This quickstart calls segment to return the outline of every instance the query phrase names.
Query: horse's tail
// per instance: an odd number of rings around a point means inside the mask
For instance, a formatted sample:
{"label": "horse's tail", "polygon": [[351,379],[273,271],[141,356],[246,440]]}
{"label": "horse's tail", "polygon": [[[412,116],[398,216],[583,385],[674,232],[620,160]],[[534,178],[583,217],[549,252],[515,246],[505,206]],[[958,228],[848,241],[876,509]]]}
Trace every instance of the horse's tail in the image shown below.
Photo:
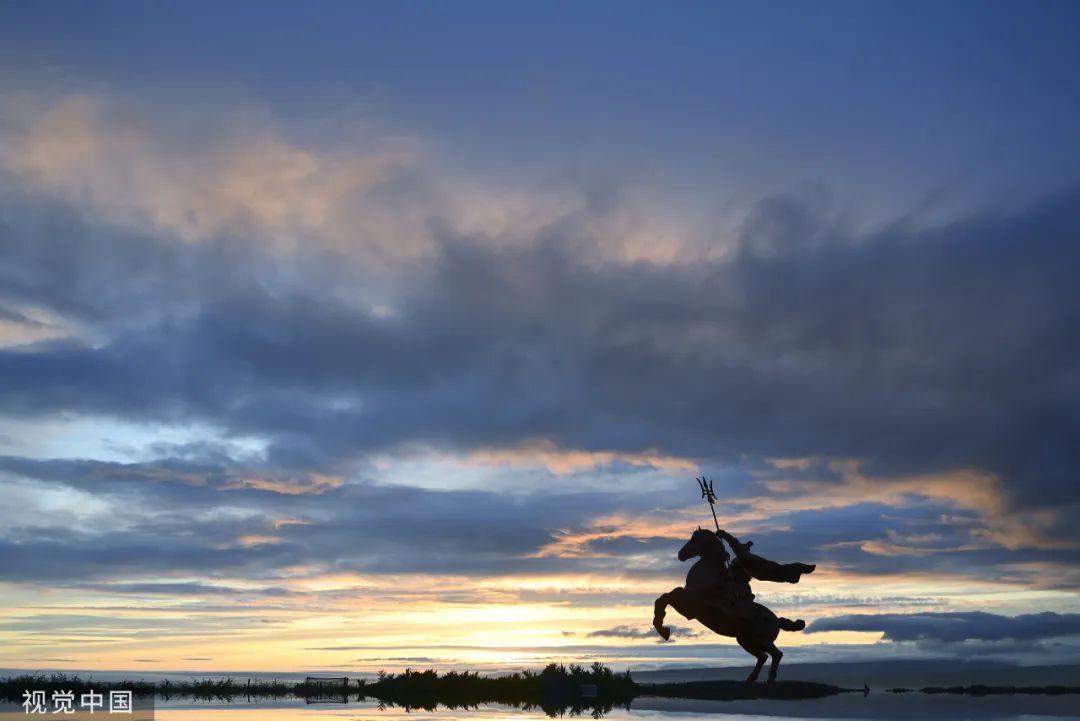
{"label": "horse's tail", "polygon": [[778,617],[777,620],[778,625],[781,630],[790,631],[801,631],[807,626],[804,620],[800,619],[793,621],[784,617]]}

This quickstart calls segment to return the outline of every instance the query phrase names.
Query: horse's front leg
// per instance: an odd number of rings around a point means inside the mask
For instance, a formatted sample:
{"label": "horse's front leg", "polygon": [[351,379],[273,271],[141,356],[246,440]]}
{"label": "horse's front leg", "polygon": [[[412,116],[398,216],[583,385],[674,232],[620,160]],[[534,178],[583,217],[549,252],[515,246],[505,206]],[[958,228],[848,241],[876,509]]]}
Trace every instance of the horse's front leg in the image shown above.
{"label": "horse's front leg", "polygon": [[669,605],[689,620],[694,618],[687,602],[687,595],[683,587],[677,587],[670,592],[663,594],[656,599],[654,606],[654,613],[653,626],[664,640],[669,640],[671,631],[669,627],[662,625]]}
{"label": "horse's front leg", "polygon": [[666,614],[666,609],[670,602],[670,593],[660,594],[654,604],[654,616],[653,623],[654,627],[658,633],[665,641],[669,640],[671,631],[669,627],[662,625]]}

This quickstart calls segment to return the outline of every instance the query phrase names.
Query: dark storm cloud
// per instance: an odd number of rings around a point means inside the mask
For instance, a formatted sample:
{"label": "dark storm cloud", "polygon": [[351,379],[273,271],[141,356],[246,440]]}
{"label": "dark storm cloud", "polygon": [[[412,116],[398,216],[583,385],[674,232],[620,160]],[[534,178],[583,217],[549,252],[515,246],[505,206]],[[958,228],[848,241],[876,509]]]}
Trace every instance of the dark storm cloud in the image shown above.
{"label": "dark storm cloud", "polygon": [[[167,533],[153,534],[110,533],[91,540],[79,537],[70,537],[58,540],[12,542],[5,540],[0,541],[0,578],[13,582],[65,582],[82,578],[119,578],[128,575],[152,574],[159,576],[172,574],[221,572],[252,573],[258,569],[286,563],[296,556],[287,547],[266,545],[249,548],[219,549],[207,544],[179,538]],[[39,529],[35,535],[47,538],[56,537],[52,529]]]}
{"label": "dark storm cloud", "polygon": [[[239,573],[252,578],[272,579],[277,567],[303,565],[327,571],[461,573],[485,576],[560,572],[572,567],[579,570],[633,572],[634,566],[619,558],[578,558],[538,557],[536,553],[554,540],[553,519],[573,526],[585,525],[598,509],[609,510],[606,494],[585,492],[536,492],[514,496],[490,490],[428,490],[354,482],[313,493],[295,495],[229,484],[246,469],[182,459],[123,464],[110,462],[2,457],[0,471],[8,477],[78,488],[110,503],[110,512],[91,522],[73,520],[59,511],[43,516],[33,515],[0,533],[0,579],[73,583],[80,580],[117,580],[126,575],[176,576]],[[163,583],[116,583],[81,585],[104,593],[244,596],[286,594],[274,585],[256,591],[215,584]],[[272,542],[243,545],[244,536],[268,537]],[[621,504],[629,508],[636,498],[631,494]],[[253,476],[263,469],[247,469]]]}
{"label": "dark storm cloud", "polygon": [[[5,529],[0,546],[0,577],[12,581],[47,581],[111,594],[251,597],[290,595],[274,581],[277,568],[298,565],[321,571],[466,574],[478,577],[583,572],[656,580],[666,587],[687,570],[673,555],[681,539],[646,537],[585,544],[590,553],[568,557],[538,554],[559,537],[552,525],[586,527],[599,510],[637,512],[651,508],[649,494],[626,493],[615,505],[603,493],[537,491],[520,497],[494,491],[424,490],[420,503],[415,488],[352,483],[317,494],[285,495],[257,489],[189,486],[192,468],[181,464],[115,464],[20,459],[18,463],[0,463],[0,468],[19,468],[22,477],[58,483],[69,473],[74,486],[128,507],[118,519],[79,524],[79,531],[67,529],[67,517],[33,518]],[[941,572],[998,581],[1032,582],[1028,575],[1003,573],[1002,564],[1018,559],[1067,566],[1076,559],[1072,551],[1029,549],[1022,554],[996,547],[966,548],[947,536],[925,554],[869,553],[860,547],[867,540],[891,541],[886,529],[922,530],[920,514],[938,517],[944,506],[915,506],[911,515],[896,516],[896,509],[873,504],[777,516],[774,520],[792,529],[752,534],[756,550],[782,561],[811,559],[837,569],[864,573]],[[517,599],[568,603],[647,604],[654,594],[566,589],[513,592]],[[183,577],[240,574],[268,585],[259,589],[236,588],[226,584],[118,582],[125,576]],[[1059,573],[1045,579],[1050,586],[1068,587],[1076,581]],[[245,536],[266,537],[269,543],[239,544]],[[185,480],[170,479],[164,469],[169,466]],[[781,603],[802,603],[797,597]]]}
{"label": "dark storm cloud", "polygon": [[308,286],[281,288],[252,280],[270,261],[221,246],[192,249],[146,238],[121,240],[78,219],[8,221],[2,235],[8,293],[100,324],[111,333],[103,347],[59,341],[0,353],[0,398],[7,413],[98,412],[137,418],[196,418],[272,439],[273,460],[288,465],[324,465],[344,455],[417,441],[463,447],[513,444],[530,437],[548,437],[567,447],[638,450],[648,447],[694,456],[822,454],[859,457],[881,472],[976,467],[1003,474],[1017,500],[1030,504],[1072,502],[1080,415],[1076,383],[1078,297],[1071,271],[1080,259],[1078,196],[1071,193],[1010,216],[987,214],[926,231],[897,225],[872,235],[850,238],[793,200],[764,203],[745,225],[742,249],[731,262],[665,266],[603,263],[580,252],[584,222],[568,219],[530,247],[497,248],[467,239],[446,238],[436,261],[400,280],[392,317],[374,317],[327,293],[342,276],[315,263]]}
{"label": "dark storm cloud", "polygon": [[585,544],[588,549],[599,554],[608,554],[624,556],[642,554],[657,555],[671,552],[672,548],[682,543],[685,539],[665,537],[645,537],[619,536],[617,537],[596,539]]}
{"label": "dark storm cloud", "polygon": [[5,321],[20,325],[32,327],[42,327],[44,324],[27,316],[23,313],[13,310],[7,309],[0,303],[0,321]]}
{"label": "dark storm cloud", "polygon": [[[657,631],[650,627],[636,627],[623,625],[594,631],[587,634],[587,638],[615,638],[638,639],[653,639],[658,637]],[[692,638],[702,636],[701,632],[691,628],[676,626],[669,626],[673,636]]]}
{"label": "dark storm cloud", "polygon": [[[823,567],[859,574],[940,574],[944,577],[960,577],[1043,588],[1076,589],[1080,583],[1080,577],[1068,571],[1080,560],[1080,553],[1073,547],[1011,549],[983,541],[972,535],[972,529],[983,530],[981,523],[967,524],[954,519],[974,520],[974,513],[955,514],[947,503],[924,500],[907,504],[901,509],[874,503],[857,503],[846,507],[797,512],[773,517],[771,522],[784,525],[783,530],[756,532],[746,537],[755,542],[754,550],[767,557],[783,561],[812,561]],[[1014,568],[1008,565],[1022,561],[1046,566],[1041,569]],[[950,513],[950,520],[942,521],[945,513]]]}
{"label": "dark storm cloud", "polygon": [[944,643],[968,641],[1034,641],[1080,634],[1080,614],[1046,612],[1020,615],[1012,617],[982,612],[953,612],[949,613],[877,614],[839,616],[820,619],[811,623],[805,632],[810,633],[829,631],[862,631],[883,633],[886,639],[897,641],[928,641]]}
{"label": "dark storm cloud", "polygon": [[[355,485],[297,496],[228,485],[247,472],[290,479],[311,472],[337,472],[358,456],[420,443],[461,450],[506,446],[542,436],[568,448],[659,451],[721,461],[810,455],[856,457],[880,473],[976,468],[1000,474],[1013,503],[1073,513],[1080,418],[1078,297],[1072,271],[1080,258],[1080,193],[1065,194],[1011,215],[986,213],[929,230],[901,224],[856,237],[791,199],[764,202],[746,222],[739,251],[730,260],[689,264],[614,263],[589,251],[589,217],[567,216],[526,245],[444,235],[436,258],[387,282],[312,249],[281,260],[249,238],[189,245],[101,225],[53,202],[8,194],[0,224],[4,301],[44,308],[75,323],[94,339],[55,340],[0,351],[0,410],[12,418],[93,412],[132,421],[199,422],[269,442],[265,459],[239,461],[214,442],[157,448],[171,457],[140,465],[2,458],[7,473],[161,505],[145,523],[92,540],[35,535],[29,526],[3,556],[0,573],[9,578],[108,577],[125,572],[238,571],[268,573],[277,566],[322,559],[335,570],[500,574],[586,569],[669,574],[677,565],[626,567],[627,553],[660,554],[664,539],[603,539],[592,544],[614,558],[573,559],[536,557],[555,523],[572,529],[617,506],[608,495],[533,493],[524,504],[495,492],[426,493],[418,504],[411,489]],[[1009,558],[1006,550],[961,551],[960,538],[945,538],[924,556],[869,555],[856,544],[883,534],[882,508],[856,506],[790,517],[793,533],[758,534],[763,551],[786,560],[817,548],[838,565],[881,572],[938,567],[972,574]],[[241,532],[266,533],[268,519],[289,512],[304,515],[312,522],[279,530],[280,542],[243,548],[222,546]],[[225,503],[257,510],[249,522],[192,520],[192,511]],[[383,314],[344,299],[367,287],[391,309]],[[1067,562],[1069,555],[1040,553],[1026,559]],[[909,520],[946,509],[926,503]],[[814,468],[814,480],[829,480],[828,469]],[[187,539],[164,548],[162,538]]]}
{"label": "dark storm cloud", "polygon": [[192,596],[202,597],[215,595],[230,596],[266,596],[275,597],[295,595],[297,593],[281,587],[268,587],[252,589],[194,582],[184,583],[154,582],[156,583],[105,583],[95,584],[91,583],[79,584],[77,587],[96,591],[126,595],[160,595],[173,597]]}
{"label": "dark storm cloud", "polygon": [[278,619],[268,619],[255,616],[193,614],[188,617],[163,617],[159,615],[148,615],[117,617],[113,615],[47,613],[15,617],[0,622],[0,628],[9,633],[26,634],[50,633],[89,638],[107,638],[115,636],[152,638],[156,635],[181,636],[197,636],[202,633],[209,634],[229,633],[238,629],[258,627],[267,624],[278,624],[283,622]]}

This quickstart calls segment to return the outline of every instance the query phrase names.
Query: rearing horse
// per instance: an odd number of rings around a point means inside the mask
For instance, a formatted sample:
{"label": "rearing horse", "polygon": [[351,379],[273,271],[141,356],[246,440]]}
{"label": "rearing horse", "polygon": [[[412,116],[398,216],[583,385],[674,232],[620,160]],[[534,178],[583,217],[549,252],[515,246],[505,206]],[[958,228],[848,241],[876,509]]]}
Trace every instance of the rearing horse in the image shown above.
{"label": "rearing horse", "polygon": [[728,555],[721,542],[713,532],[699,528],[679,551],[678,557],[681,562],[694,557],[700,557],[688,572],[684,587],[678,587],[656,598],[653,624],[659,634],[666,640],[670,635],[670,629],[662,624],[668,605],[689,620],[697,619],[701,624],[718,634],[735,638],[739,645],[758,660],[746,682],[756,682],[768,655],[772,658],[768,681],[774,682],[783,653],[774,644],[780,630],[799,631],[805,628],[805,622],[776,616],[771,610],[758,603],[746,603],[747,613],[727,613],[716,601],[716,591],[730,582],[729,571],[725,564]]}

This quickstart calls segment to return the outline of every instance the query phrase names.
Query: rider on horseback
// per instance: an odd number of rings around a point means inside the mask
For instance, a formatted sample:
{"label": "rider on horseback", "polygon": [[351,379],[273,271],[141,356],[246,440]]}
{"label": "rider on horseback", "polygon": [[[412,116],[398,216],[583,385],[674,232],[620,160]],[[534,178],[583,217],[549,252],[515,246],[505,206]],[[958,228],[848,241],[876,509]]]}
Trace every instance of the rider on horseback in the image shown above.
{"label": "rider on horseback", "polygon": [[[802,631],[806,626],[805,622],[777,616],[766,607],[755,601],[749,585],[749,579],[797,583],[802,575],[814,572],[814,565],[799,563],[780,564],[750,552],[751,542],[743,543],[719,527],[714,506],[716,498],[712,483],[703,477],[696,479],[703,498],[708,501],[717,532],[698,528],[677,554],[680,561],[698,558],[686,575],[685,584],[659,596],[654,603],[653,627],[665,641],[670,638],[671,630],[664,622],[667,607],[672,607],[685,618],[697,621],[717,634],[735,638],[741,647],[756,658],[757,662],[746,681],[752,682],[757,679],[768,657],[772,658],[768,681],[774,682],[783,653],[774,644],[780,631]],[[737,560],[731,562],[723,541],[732,546]]]}
{"label": "rider on horseback", "polygon": [[[698,558],[686,575],[685,584],[659,596],[654,603],[653,625],[662,638],[669,640],[671,631],[664,623],[666,609],[671,606],[686,619],[696,619],[707,628],[718,634],[735,638],[741,647],[758,660],[747,681],[756,680],[768,657],[773,657],[768,680],[774,681],[782,654],[774,643],[780,631],[799,631],[805,628],[805,622],[776,616],[771,610],[755,601],[749,586],[749,578],[798,581],[798,576],[814,569],[807,564],[777,564],[749,553],[749,543],[743,544],[726,532],[706,530],[699,527],[677,554],[680,561]],[[722,539],[734,541],[737,560],[731,563]]]}

